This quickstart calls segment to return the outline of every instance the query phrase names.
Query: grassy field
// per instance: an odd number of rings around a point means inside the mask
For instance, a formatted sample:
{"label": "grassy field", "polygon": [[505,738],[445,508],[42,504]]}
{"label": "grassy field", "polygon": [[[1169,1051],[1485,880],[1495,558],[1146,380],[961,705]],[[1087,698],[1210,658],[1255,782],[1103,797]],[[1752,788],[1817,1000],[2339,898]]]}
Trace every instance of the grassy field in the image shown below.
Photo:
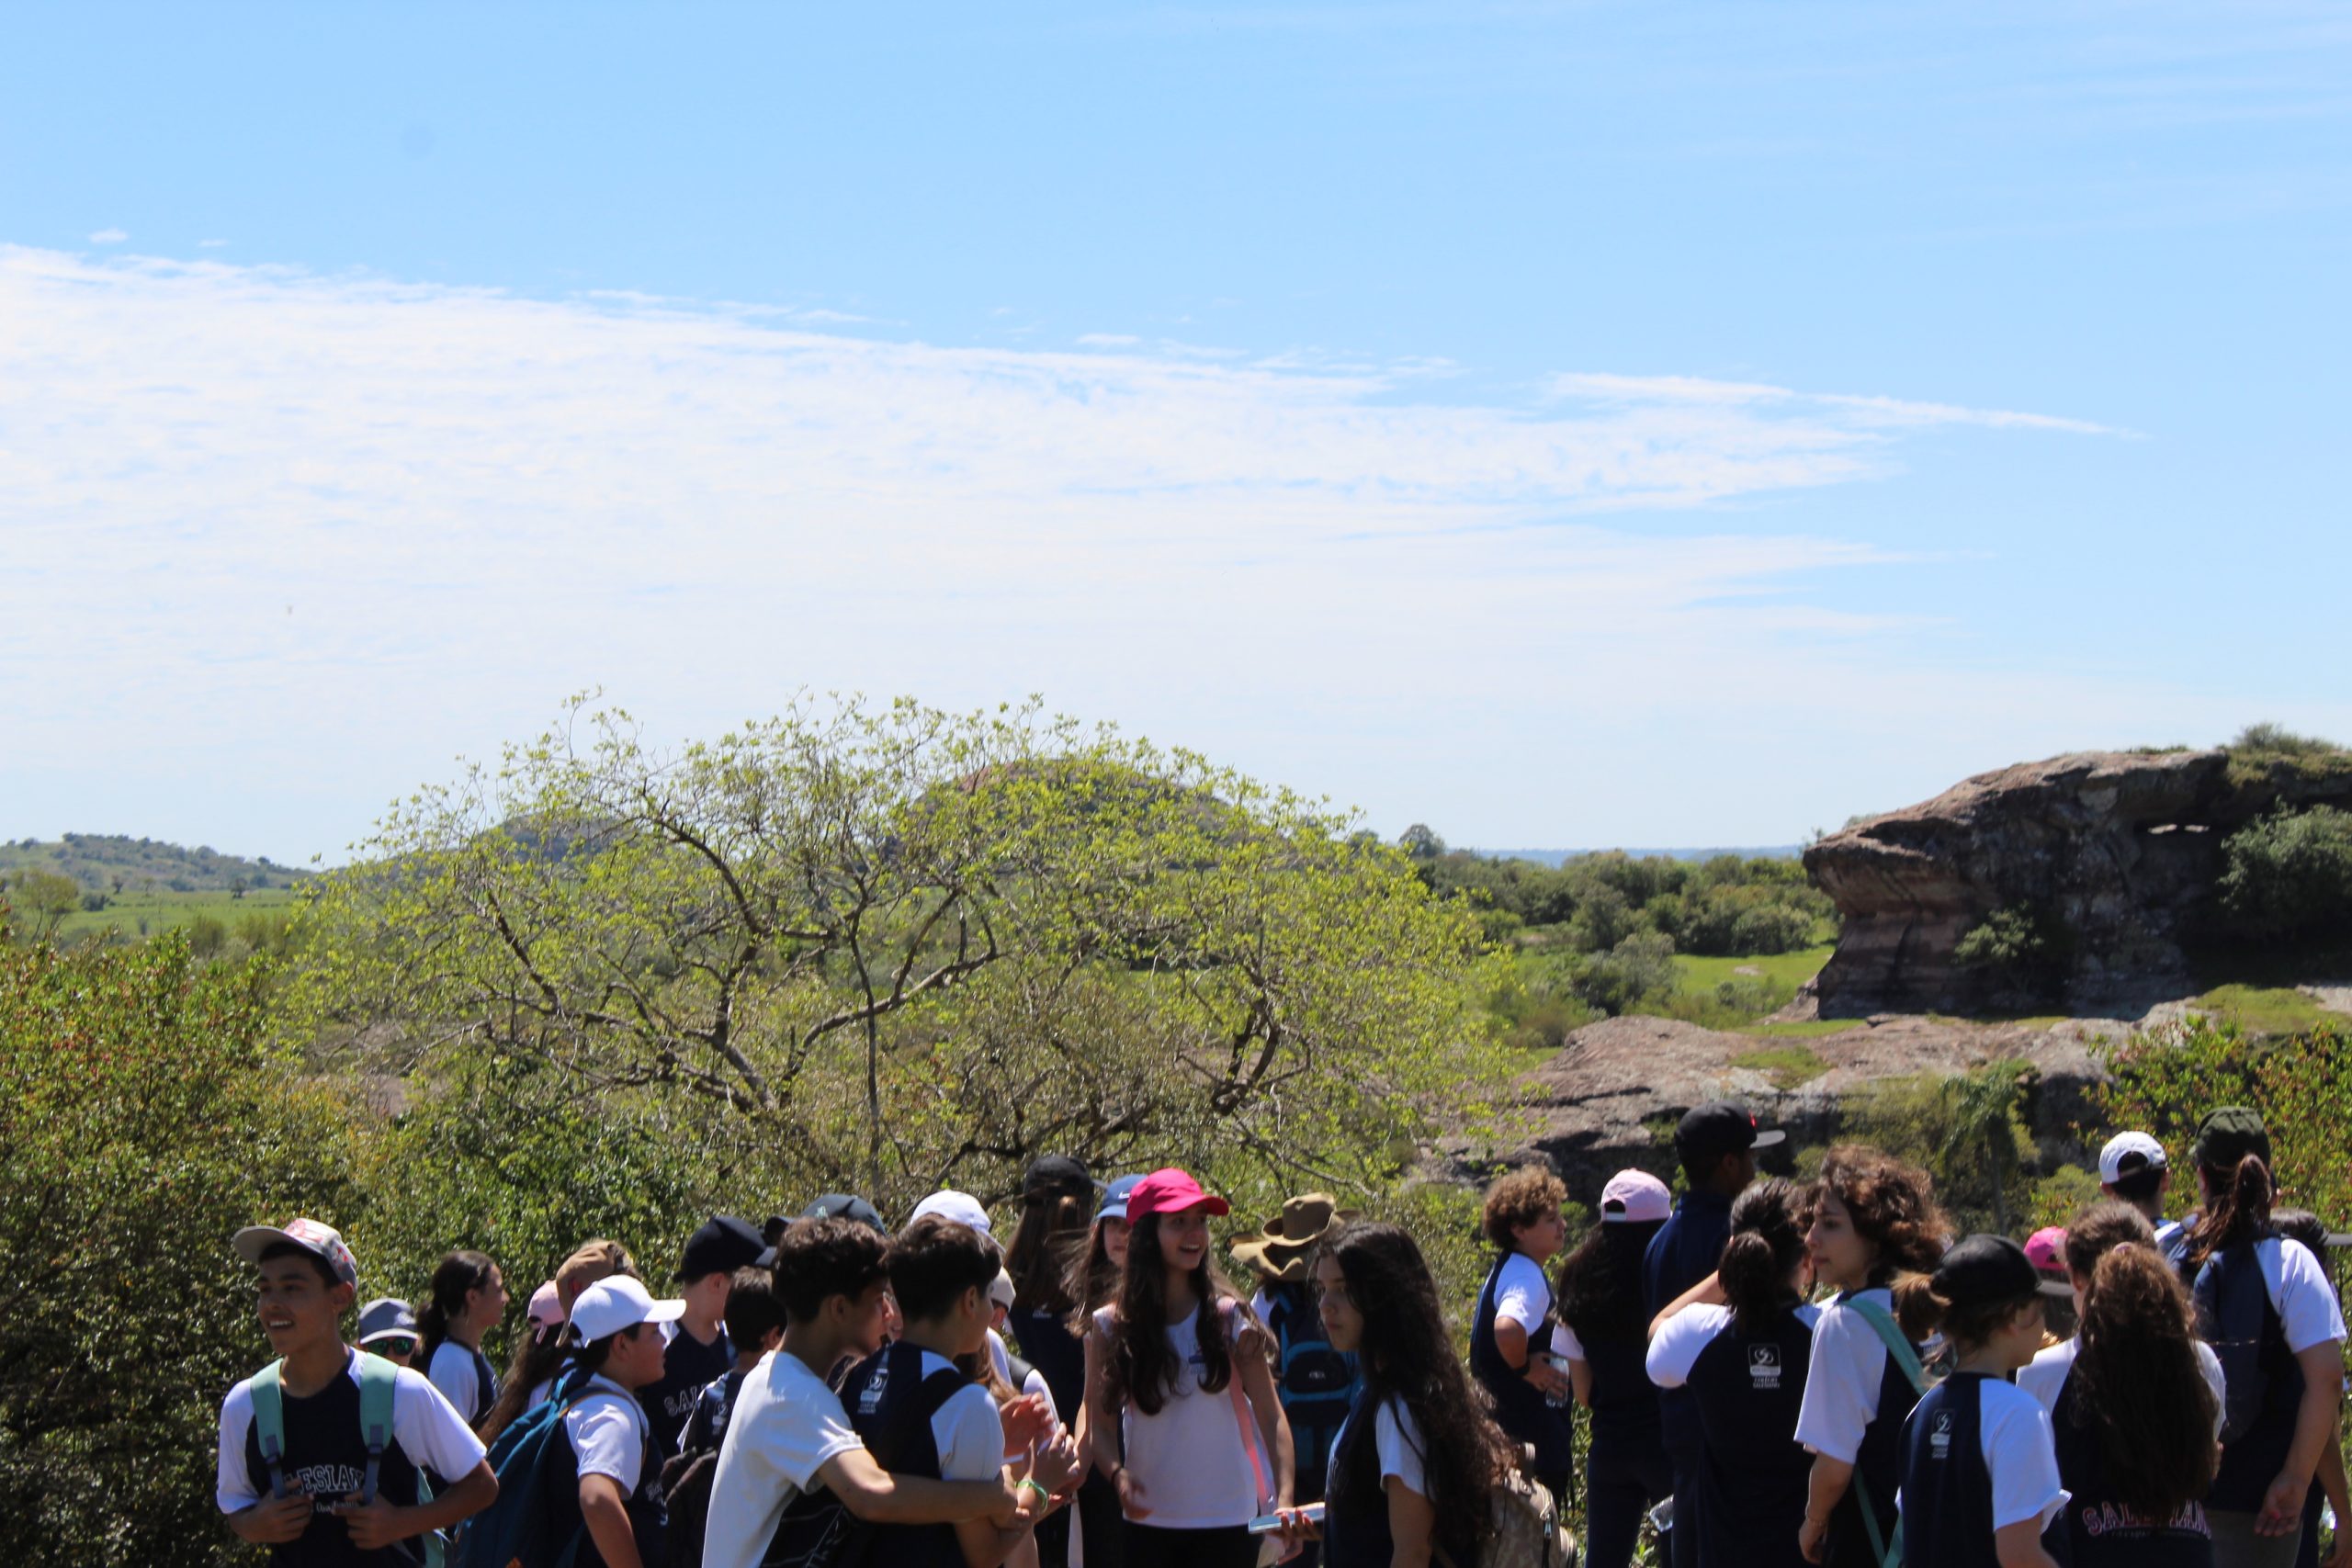
{"label": "grassy field", "polygon": [[2311,998],[2293,988],[2233,984],[2218,987],[2190,1000],[2190,1006],[2219,1022],[2233,1022],[2252,1034],[2291,1034],[2309,1031],[2329,1022],[2345,1023],[2344,1015],[2324,1010]]}
{"label": "grassy field", "polygon": [[[1833,942],[1774,955],[1712,957],[1677,954],[1674,959],[1679,988],[1712,990],[1720,984],[1743,978],[1759,978],[1772,991],[1791,993],[1819,973],[1835,951]],[[1756,971],[1755,976],[1736,973],[1745,970]]]}
{"label": "grassy field", "polygon": [[209,916],[233,931],[239,919],[254,916],[281,917],[292,912],[298,894],[290,888],[249,891],[239,898],[227,891],[128,893],[111,897],[106,908],[96,911],[78,910],[64,919],[60,929],[61,939],[75,939],[87,932],[115,926],[130,936],[159,935],[166,931],[188,925],[201,916]]}

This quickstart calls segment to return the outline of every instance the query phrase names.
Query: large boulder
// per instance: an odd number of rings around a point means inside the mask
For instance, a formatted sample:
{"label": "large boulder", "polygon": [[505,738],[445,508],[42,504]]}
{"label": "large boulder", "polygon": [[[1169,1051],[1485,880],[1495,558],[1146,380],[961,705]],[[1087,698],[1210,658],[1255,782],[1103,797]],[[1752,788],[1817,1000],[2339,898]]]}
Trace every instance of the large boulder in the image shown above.
{"label": "large boulder", "polygon": [[[2014,1060],[2032,1066],[2037,1077],[2028,1118],[2039,1139],[2064,1144],[2088,1112],[2088,1093],[2102,1078],[2096,1042],[2128,1031],[2127,1021],[2078,1021],[2041,1027],[2019,1024],[1982,1025],[1905,1016],[1858,1021],[1852,1029],[1798,1041],[1717,1032],[1675,1020],[1629,1015],[1602,1021],[1572,1032],[1560,1050],[1523,1077],[1518,1103],[1526,1118],[1509,1157],[1544,1156],[1563,1174],[1576,1201],[1591,1204],[1608,1174],[1633,1166],[1673,1180],[1672,1127],[1690,1106],[1721,1097],[1743,1100],[1763,1123],[1788,1130],[1785,1152],[1836,1141],[1842,1110],[1871,1086],[1891,1078],[1958,1075],[1993,1061]],[[1818,1075],[1781,1090],[1764,1059],[1779,1046],[1806,1047],[1823,1066]]]}
{"label": "large boulder", "polygon": [[[2352,802],[2352,769],[2205,751],[2077,753],[1975,776],[1926,803],[1865,820],[1812,844],[1804,856],[1808,874],[1837,905],[1844,921],[1836,953],[1815,983],[1822,1016],[2051,1005],[2071,1012],[2134,1012],[2187,988],[2185,945],[2209,920],[2227,833],[2276,807]],[[2054,966],[2039,976],[1963,969],[1953,961],[1961,938],[1997,910],[2013,909],[2047,931]]]}

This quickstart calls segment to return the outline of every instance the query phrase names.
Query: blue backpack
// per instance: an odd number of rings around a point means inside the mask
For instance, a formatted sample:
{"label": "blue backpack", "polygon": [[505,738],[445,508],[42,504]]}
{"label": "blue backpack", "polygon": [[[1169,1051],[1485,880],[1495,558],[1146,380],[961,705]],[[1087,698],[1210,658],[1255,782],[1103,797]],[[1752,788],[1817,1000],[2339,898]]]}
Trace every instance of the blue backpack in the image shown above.
{"label": "blue backpack", "polygon": [[2262,1420],[2271,1399],[2271,1371],[2285,1354],[2283,1336],[2259,1261],[2256,1242],[2242,1242],[2211,1255],[2198,1270],[2191,1288],[2199,1331],[2222,1365],[2225,1383],[2221,1438],[2225,1445],[2244,1439]]}
{"label": "blue backpack", "polygon": [[551,1513],[548,1486],[551,1469],[570,1482],[575,1468],[563,1462],[569,1444],[562,1427],[565,1412],[593,1392],[585,1377],[560,1385],[551,1396],[522,1415],[492,1443],[487,1457],[498,1482],[498,1495],[489,1507],[469,1520],[458,1544],[451,1568],[571,1568],[585,1535],[584,1522],[562,1543],[548,1540],[545,1525]]}

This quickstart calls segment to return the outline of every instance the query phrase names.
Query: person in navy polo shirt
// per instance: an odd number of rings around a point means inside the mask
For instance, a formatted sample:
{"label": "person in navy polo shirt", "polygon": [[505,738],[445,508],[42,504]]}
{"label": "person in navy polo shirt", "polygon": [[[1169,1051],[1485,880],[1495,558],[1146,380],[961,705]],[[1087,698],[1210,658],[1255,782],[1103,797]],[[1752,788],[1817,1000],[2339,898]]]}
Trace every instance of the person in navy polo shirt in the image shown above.
{"label": "person in navy polo shirt", "polygon": [[763,1232],[740,1218],[718,1215],[698,1228],[686,1243],[680,1269],[672,1278],[684,1304],[683,1315],[662,1330],[666,1337],[662,1375],[638,1393],[650,1420],[655,1450],[664,1457],[678,1451],[682,1433],[704,1389],[733,1369],[737,1351],[724,1328],[724,1314],[735,1270],[754,1264],[768,1249]]}
{"label": "person in navy polo shirt", "polygon": [[[1644,1311],[1653,1318],[1715,1269],[1729,1232],[1731,1202],[1757,1176],[1756,1149],[1782,1143],[1785,1134],[1777,1130],[1759,1131],[1752,1115],[1737,1102],[1721,1100],[1696,1106],[1683,1115],[1676,1130],[1676,1153],[1684,1171],[1686,1190],[1674,1213],[1651,1241],[1644,1258]],[[1686,1389],[1661,1391],[1660,1418],[1674,1485],[1674,1517],[1679,1522],[1702,1506],[1697,1483],[1704,1455],[1693,1399]],[[1672,1568],[1697,1568],[1696,1531],[1671,1531],[1669,1547]]]}

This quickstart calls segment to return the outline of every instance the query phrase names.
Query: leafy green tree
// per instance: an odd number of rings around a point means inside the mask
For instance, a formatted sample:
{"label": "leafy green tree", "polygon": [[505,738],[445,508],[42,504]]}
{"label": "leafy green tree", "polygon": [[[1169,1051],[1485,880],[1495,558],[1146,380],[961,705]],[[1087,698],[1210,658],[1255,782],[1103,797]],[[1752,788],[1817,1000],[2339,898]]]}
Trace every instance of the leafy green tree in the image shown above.
{"label": "leafy green tree", "polygon": [[73,877],[33,867],[26,867],[14,874],[7,899],[28,922],[28,937],[37,942],[51,937],[64,919],[78,908],[82,889]]}
{"label": "leafy green tree", "polygon": [[320,883],[292,993],[296,1033],[398,1030],[409,1068],[466,1052],[538,1062],[589,1095],[655,1089],[757,1140],[785,1186],[854,1185],[889,1204],[946,1182],[1002,1194],[1035,1155],[1072,1152],[1101,1167],[1190,1160],[1254,1202],[1301,1181],[1364,1192],[1391,1182],[1438,1112],[1475,1115],[1473,1086],[1502,1081],[1480,998],[1496,983],[1470,912],[1433,902],[1401,853],[1351,837],[1347,819],[1205,762],[1023,709],[969,716],[852,703],[797,705],[784,716],[667,756],[650,750],[627,716],[572,709],[562,728],[394,809],[352,868]]}

